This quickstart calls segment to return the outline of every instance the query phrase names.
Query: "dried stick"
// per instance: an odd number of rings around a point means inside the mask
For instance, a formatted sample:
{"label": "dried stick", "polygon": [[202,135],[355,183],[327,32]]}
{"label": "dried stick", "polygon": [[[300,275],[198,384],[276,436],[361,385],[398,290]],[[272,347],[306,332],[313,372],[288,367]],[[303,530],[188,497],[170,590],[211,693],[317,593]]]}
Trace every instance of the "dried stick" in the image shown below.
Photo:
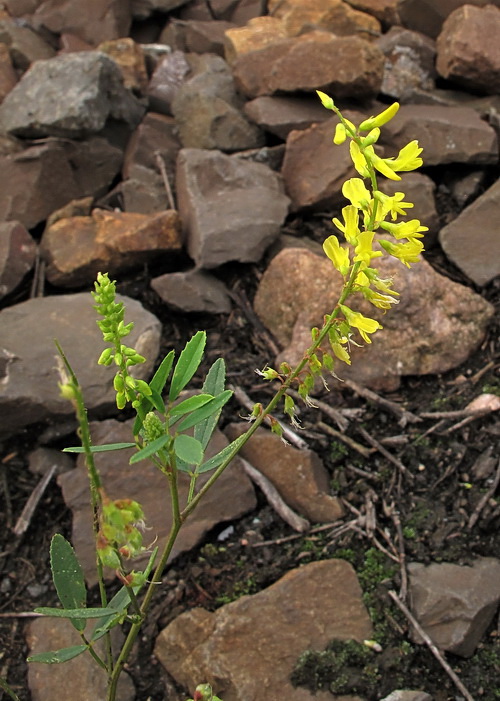
{"label": "dried stick", "polygon": [[468,522],[468,529],[471,530],[479,518],[481,512],[488,502],[491,497],[493,497],[500,483],[500,460],[499,460],[495,477],[491,486],[483,496],[478,503]]}
{"label": "dried stick", "polygon": [[35,510],[48,485],[52,478],[58,466],[54,464],[50,468],[44,475],[33,490],[28,499],[13,529],[14,534],[17,536],[24,534],[28,528]]}
{"label": "dried stick", "polygon": [[362,427],[358,425],[357,429],[365,439],[385,457],[392,463],[404,474],[410,479],[413,480],[414,478],[413,474],[409,471],[401,461],[394,456],[378,441],[374,438]]}
{"label": "dried stick", "polygon": [[317,428],[328,434],[339,439],[341,441],[359,453],[365,458],[369,458],[373,452],[373,451],[360,444],[353,439],[343,433],[340,432],[321,421],[317,423]]}
{"label": "dried stick", "polygon": [[157,150],[155,153],[155,159],[158,167],[160,171],[166,192],[169,205],[169,207],[172,211],[176,209],[175,203],[166,168],[164,159]]}
{"label": "dried stick", "polygon": [[393,590],[391,590],[387,593],[422,638],[433,654],[438,661],[467,701],[475,701],[473,697],[468,691],[434,643],[415,618],[407,607]]}
{"label": "dried stick", "polygon": [[347,387],[360,396],[379,405],[388,410],[398,417],[398,422],[403,428],[408,423],[416,423],[421,421],[420,417],[405,409],[398,404],[380,396],[374,392],[351,380],[345,379],[344,383]]}

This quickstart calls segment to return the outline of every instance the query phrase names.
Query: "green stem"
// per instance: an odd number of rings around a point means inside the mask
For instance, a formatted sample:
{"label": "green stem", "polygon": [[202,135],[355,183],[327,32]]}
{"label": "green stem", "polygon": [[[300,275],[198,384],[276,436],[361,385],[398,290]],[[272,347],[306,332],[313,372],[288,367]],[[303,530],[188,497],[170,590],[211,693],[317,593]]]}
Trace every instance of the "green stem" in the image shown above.
{"label": "green stem", "polygon": [[98,654],[94,651],[92,644],[86,637],[83,633],[80,633],[81,638],[83,643],[88,646],[88,652],[101,668],[102,668],[109,674],[111,669],[107,667],[105,663]]}
{"label": "green stem", "polygon": [[0,688],[7,693],[8,696],[15,701],[20,701],[20,699],[11,688],[8,684],[7,681],[0,677]]}

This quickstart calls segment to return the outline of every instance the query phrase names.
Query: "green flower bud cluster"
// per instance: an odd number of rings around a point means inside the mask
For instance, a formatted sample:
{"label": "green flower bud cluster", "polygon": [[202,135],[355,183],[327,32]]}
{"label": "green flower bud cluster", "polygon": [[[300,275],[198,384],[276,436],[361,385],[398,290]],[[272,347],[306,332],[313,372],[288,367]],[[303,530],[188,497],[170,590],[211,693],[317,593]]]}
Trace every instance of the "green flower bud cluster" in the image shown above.
{"label": "green flower bud cluster", "polygon": [[97,542],[97,553],[102,565],[121,571],[122,567],[122,559],[130,559],[135,557],[143,551],[141,528],[144,528],[144,513],[139,503],[130,499],[112,500],[103,495],[102,510],[100,517],[100,525]]}

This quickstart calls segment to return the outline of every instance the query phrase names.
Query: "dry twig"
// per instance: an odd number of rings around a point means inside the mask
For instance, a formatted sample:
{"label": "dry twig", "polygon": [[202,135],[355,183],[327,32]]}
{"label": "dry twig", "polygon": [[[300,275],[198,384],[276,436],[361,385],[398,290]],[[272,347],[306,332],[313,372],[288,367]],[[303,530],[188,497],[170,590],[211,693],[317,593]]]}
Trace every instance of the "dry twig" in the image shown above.
{"label": "dry twig", "polygon": [[37,506],[57,468],[57,465],[53,464],[50,468],[44,475],[33,490],[28,499],[13,529],[14,534],[17,536],[24,534],[28,528]]}
{"label": "dry twig", "polygon": [[416,423],[421,421],[420,417],[405,409],[398,404],[380,396],[374,392],[351,380],[344,380],[344,384],[357,394],[362,397],[377,404],[382,407],[388,410],[392,413],[397,416],[399,424],[403,427],[408,423]]}
{"label": "dry twig", "polygon": [[169,206],[170,210],[175,210],[176,208],[174,199],[168,176],[166,169],[165,162],[159,151],[155,151],[155,159],[158,167],[160,171],[166,192]]}
{"label": "dry twig", "polygon": [[415,479],[412,474],[400,460],[394,456],[378,441],[369,434],[362,426],[358,426],[357,429],[365,439],[368,442],[385,457],[392,463],[405,475],[411,480]]}
{"label": "dry twig", "polygon": [[361,454],[365,458],[369,458],[373,451],[360,444],[353,439],[343,433],[340,432],[325,423],[320,421],[317,425],[318,429],[338,439],[343,442],[351,448]]}
{"label": "dry twig", "polygon": [[471,530],[479,518],[479,516],[491,497],[493,497],[500,483],[500,460],[499,460],[496,473],[493,482],[491,486],[483,496],[478,503],[468,522],[468,529]]}

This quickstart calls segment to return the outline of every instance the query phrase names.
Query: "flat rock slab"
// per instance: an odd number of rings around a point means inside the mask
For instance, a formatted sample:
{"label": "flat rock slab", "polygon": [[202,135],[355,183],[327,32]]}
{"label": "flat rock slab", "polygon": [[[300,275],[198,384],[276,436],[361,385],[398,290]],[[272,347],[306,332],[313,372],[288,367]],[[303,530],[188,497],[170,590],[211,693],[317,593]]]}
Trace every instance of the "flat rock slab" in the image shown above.
{"label": "flat rock slab", "polygon": [[[382,278],[394,278],[394,289],[400,293],[400,304],[384,314],[365,300],[353,298],[348,305],[369,317],[378,319],[384,328],[375,334],[372,345],[352,349],[352,366],[339,362],[335,366],[336,374],[379,389],[396,389],[401,376],[440,373],[459,365],[476,349],[483,339],[489,322],[494,315],[494,308],[475,292],[440,275],[423,259],[409,269],[392,257],[377,258],[377,268]],[[310,343],[310,330],[312,326],[321,326],[324,313],[331,313],[339,297],[342,279],[329,260],[303,249],[294,248],[281,251],[272,261],[262,277],[254,302],[254,310],[285,348],[275,362],[288,361],[293,367],[302,357],[303,351]]]}
{"label": "flat rock slab", "polygon": [[220,152],[201,149],[182,149],[178,158],[176,179],[178,208],[186,235],[188,253],[200,268],[215,268],[229,261],[258,262],[265,251],[277,238],[288,211],[289,199],[284,193],[281,177],[265,165],[228,156]]}
{"label": "flat rock slab", "polygon": [[254,596],[244,596],[212,613],[200,608],[181,614],[159,634],[155,648],[155,655],[174,678],[192,692],[200,680],[208,682],[225,701],[247,701],[252,698],[261,701],[275,701],[280,698],[289,701],[326,701],[333,698],[330,693],[321,692],[314,696],[304,688],[293,688],[289,680],[292,671],[300,655],[308,649],[322,650],[333,639],[362,641],[372,636],[372,626],[367,612],[362,602],[362,592],[352,566],[344,560],[329,559],[305,565],[288,573],[274,584]]}
{"label": "flat rock slab", "polygon": [[[54,339],[59,341],[78,377],[88,410],[116,410],[113,386],[114,368],[97,366],[97,360],[104,346],[101,333],[96,324],[96,313],[92,307],[93,300],[89,292],[33,299],[0,311],[2,334],[0,348],[0,379],[2,390],[0,396],[1,432],[8,435],[18,433],[29,424],[63,416],[74,416],[74,409],[71,403],[60,396],[58,384],[57,355]],[[154,315],[146,311],[140,303],[129,298],[117,296],[127,306],[125,321],[134,320],[135,326],[125,342],[147,358],[147,362],[134,368],[136,378],[149,379],[159,350],[161,324]]]}
{"label": "flat rock slab", "polygon": [[[96,465],[101,474],[105,492],[110,499],[133,498],[143,506],[147,529],[143,544],[163,548],[172,523],[167,477],[147,461],[132,465],[128,463],[133,450],[121,450],[95,455]],[[238,518],[256,507],[256,496],[251,483],[237,457],[218,480],[183,526],[172,551],[172,558],[195,547],[206,533],[217,524]],[[59,477],[58,481],[62,489],[64,500],[73,513],[72,541],[89,585],[96,584],[95,563],[95,544],[93,536],[87,472],[82,455],[80,455],[76,469]],[[103,422],[90,424],[94,445],[131,441],[133,421],[119,422],[111,419]],[[207,449],[207,459],[221,450],[229,443],[221,432],[216,431]],[[179,480],[180,506],[185,505],[189,486],[189,477],[181,473]],[[209,478],[209,472],[199,478],[200,486]],[[135,562],[144,565],[148,558],[147,554]]]}
{"label": "flat rock slab", "polygon": [[[409,592],[412,610],[419,623],[437,646],[442,649],[463,657],[469,657],[473,655],[482,637],[495,615],[500,599],[500,560],[493,558],[479,558],[470,566],[463,566],[447,563],[434,563],[428,566],[418,563],[408,564],[409,582]],[[412,635],[415,642],[423,642],[415,630]]]}

